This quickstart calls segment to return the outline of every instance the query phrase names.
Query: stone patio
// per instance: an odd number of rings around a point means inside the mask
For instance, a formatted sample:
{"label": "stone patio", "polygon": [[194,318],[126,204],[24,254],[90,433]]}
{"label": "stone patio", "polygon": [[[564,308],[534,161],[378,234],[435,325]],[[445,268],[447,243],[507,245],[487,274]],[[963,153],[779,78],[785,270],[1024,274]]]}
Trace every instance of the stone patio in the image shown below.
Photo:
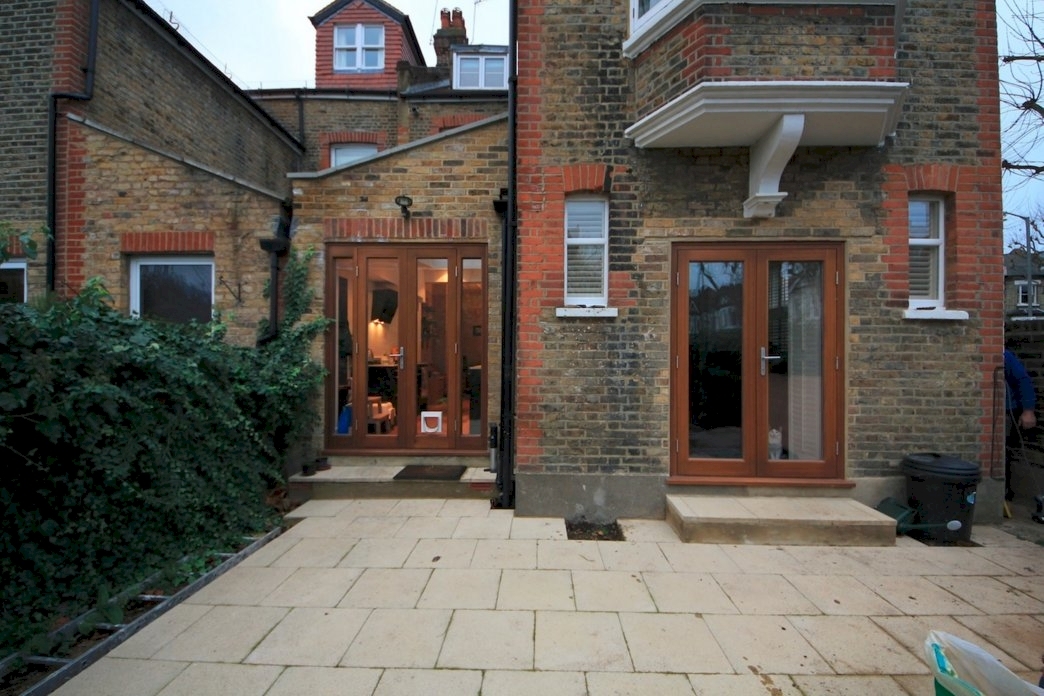
{"label": "stone patio", "polygon": [[561,519],[516,518],[511,510],[492,510],[485,499],[329,499],[308,501],[289,515],[294,526],[55,692],[61,696],[263,696],[518,695],[702,694],[723,695],[932,694],[935,689],[921,649],[930,628],[949,632],[983,646],[1021,676],[1036,683],[1044,635],[1044,551],[1013,524],[973,527],[974,547],[929,547],[904,537],[891,546],[808,546],[684,543],[666,521],[621,520],[627,541],[569,541]]}

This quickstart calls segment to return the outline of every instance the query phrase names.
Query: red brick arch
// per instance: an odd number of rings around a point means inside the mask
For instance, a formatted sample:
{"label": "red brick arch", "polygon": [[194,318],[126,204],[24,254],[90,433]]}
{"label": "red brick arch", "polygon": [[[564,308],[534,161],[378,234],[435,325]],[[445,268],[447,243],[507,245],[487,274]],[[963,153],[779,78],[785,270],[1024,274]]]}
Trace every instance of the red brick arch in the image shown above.
{"label": "red brick arch", "polygon": [[565,195],[577,193],[609,193],[611,189],[611,179],[612,167],[606,164],[588,163],[567,165],[562,168],[562,190]]}
{"label": "red brick arch", "polygon": [[432,119],[432,125],[431,130],[433,135],[455,128],[479,121],[489,116],[484,115],[471,113],[473,114],[455,114],[436,117]]}
{"label": "red brick arch", "polygon": [[330,146],[337,144],[348,144],[357,143],[377,145],[378,150],[385,150],[387,137],[385,132],[380,132],[347,130],[321,133],[319,137],[320,149],[320,169],[330,168]]}
{"label": "red brick arch", "polygon": [[166,253],[212,253],[214,249],[214,234],[210,232],[171,232],[130,232],[120,235],[120,251],[125,254]]}
{"label": "red brick arch", "polygon": [[906,166],[905,171],[908,191],[925,192],[929,191],[948,192],[956,192],[959,188],[961,167],[957,165],[945,164],[918,164]]}

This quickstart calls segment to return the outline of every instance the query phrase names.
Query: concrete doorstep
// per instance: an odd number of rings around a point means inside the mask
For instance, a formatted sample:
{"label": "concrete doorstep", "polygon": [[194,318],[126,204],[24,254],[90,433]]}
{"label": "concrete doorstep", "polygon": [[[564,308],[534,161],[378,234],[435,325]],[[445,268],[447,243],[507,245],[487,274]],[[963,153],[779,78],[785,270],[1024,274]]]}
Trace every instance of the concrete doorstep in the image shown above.
{"label": "concrete doorstep", "polygon": [[856,546],[894,546],[896,538],[896,519],[854,500],[845,498],[773,497],[732,497],[667,495],[667,520],[683,542],[723,544],[766,544]]}

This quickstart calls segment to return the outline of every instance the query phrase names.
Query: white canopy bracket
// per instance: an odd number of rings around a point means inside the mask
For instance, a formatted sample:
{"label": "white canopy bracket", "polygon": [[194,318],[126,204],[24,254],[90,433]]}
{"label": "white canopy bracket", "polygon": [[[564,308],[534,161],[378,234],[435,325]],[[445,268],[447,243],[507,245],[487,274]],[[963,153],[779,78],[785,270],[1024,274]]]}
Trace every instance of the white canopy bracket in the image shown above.
{"label": "white canopy bracket", "polygon": [[779,203],[789,194],[778,189],[782,173],[800,143],[805,125],[805,115],[801,113],[783,114],[771,128],[750,147],[749,198],[743,202],[744,217],[751,218],[774,217]]}

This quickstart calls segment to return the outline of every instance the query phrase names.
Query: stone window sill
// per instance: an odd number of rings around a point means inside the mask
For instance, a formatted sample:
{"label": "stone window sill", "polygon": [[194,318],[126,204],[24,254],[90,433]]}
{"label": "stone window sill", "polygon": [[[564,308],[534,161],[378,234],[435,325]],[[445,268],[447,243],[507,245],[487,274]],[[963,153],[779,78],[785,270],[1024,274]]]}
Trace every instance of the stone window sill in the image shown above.
{"label": "stone window sill", "polygon": [[603,307],[561,307],[556,309],[556,317],[562,317],[585,318],[614,318],[618,316],[618,312],[617,308]]}
{"label": "stone window sill", "polygon": [[909,308],[904,311],[904,319],[931,320],[954,320],[959,321],[968,320],[969,316],[968,312],[960,310],[951,310],[936,308],[927,308],[923,309]]}

